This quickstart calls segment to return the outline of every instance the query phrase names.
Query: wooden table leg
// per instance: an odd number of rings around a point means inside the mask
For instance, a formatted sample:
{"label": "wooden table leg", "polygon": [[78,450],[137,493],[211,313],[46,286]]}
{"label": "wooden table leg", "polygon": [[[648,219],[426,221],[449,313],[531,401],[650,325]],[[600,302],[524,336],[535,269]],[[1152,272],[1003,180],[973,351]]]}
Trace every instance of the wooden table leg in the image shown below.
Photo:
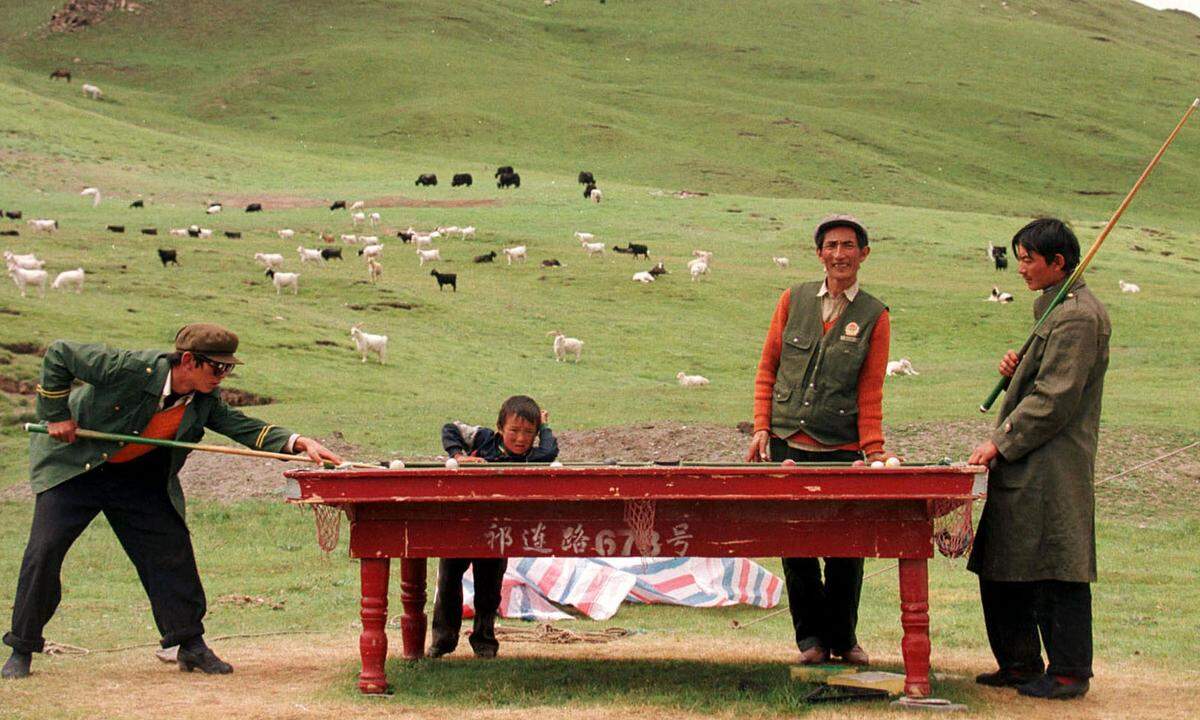
{"label": "wooden table leg", "polygon": [[390,562],[389,558],[364,558],[360,560],[361,596],[361,617],[363,628],[360,638],[360,651],[362,666],[359,683],[361,693],[385,693],[388,688],[384,667],[386,659],[388,642],[386,632]]}
{"label": "wooden table leg", "polygon": [[905,694],[910,697],[928,697],[931,691],[929,682],[930,652],[928,600],[928,576],[926,559],[900,559],[899,564],[899,573],[901,608],[901,622],[903,630],[902,649],[906,675]]}
{"label": "wooden table leg", "polygon": [[401,559],[401,600],[403,608],[403,615],[401,619],[403,654],[406,659],[415,660],[424,657],[427,625],[427,618],[425,614],[427,562],[425,558]]}

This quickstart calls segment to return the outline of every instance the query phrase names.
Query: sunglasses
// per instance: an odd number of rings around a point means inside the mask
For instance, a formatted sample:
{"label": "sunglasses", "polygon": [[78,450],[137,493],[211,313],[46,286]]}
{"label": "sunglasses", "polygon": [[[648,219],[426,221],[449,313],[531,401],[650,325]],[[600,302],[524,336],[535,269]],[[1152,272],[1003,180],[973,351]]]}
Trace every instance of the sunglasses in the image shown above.
{"label": "sunglasses", "polygon": [[229,363],[216,361],[202,355],[195,354],[195,357],[203,363],[207,364],[212,367],[214,376],[221,377],[229,374],[235,366],[233,363]]}

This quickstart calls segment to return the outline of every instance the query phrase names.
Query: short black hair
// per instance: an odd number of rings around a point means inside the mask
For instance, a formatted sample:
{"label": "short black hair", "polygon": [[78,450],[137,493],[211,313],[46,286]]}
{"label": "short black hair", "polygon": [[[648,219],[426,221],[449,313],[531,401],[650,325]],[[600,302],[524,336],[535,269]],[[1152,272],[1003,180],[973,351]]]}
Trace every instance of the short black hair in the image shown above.
{"label": "short black hair", "polygon": [[522,395],[514,395],[505,400],[500,409],[497,422],[497,428],[502,429],[510,416],[514,415],[531,423],[539,430],[541,425],[541,410],[535,400],[528,396]]}
{"label": "short black hair", "polygon": [[1062,255],[1064,259],[1064,272],[1071,273],[1080,261],[1080,247],[1077,237],[1066,223],[1055,218],[1039,218],[1027,224],[1014,235],[1011,242],[1014,255],[1017,255],[1017,247],[1023,247],[1029,252],[1035,252],[1048,262],[1052,262],[1055,255]]}
{"label": "short black hair", "polygon": [[817,250],[822,250],[824,238],[829,230],[839,227],[846,227],[853,230],[857,240],[857,244],[860,249],[867,247],[869,243],[868,235],[862,226],[850,221],[835,220],[825,224],[820,227],[820,231],[815,235],[815,243]]}

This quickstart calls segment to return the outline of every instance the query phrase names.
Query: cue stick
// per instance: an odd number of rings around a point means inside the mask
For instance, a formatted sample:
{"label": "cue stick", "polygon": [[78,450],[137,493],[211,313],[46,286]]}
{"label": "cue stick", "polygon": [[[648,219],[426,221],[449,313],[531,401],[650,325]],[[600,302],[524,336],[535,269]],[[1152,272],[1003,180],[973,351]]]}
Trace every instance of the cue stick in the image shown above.
{"label": "cue stick", "polygon": [[[329,468],[335,468],[334,464],[324,461],[315,461],[303,454],[295,455],[254,450],[245,448],[194,443],[167,439],[147,438],[135,435],[128,435],[81,429],[76,429],[76,436],[91,439],[122,442],[130,444],[155,446],[243,456],[320,464]],[[33,433],[48,434],[48,427],[42,424],[26,423],[23,427],[26,432]],[[363,463],[348,463],[348,467],[380,469],[378,465]]]}
{"label": "cue stick", "polygon": [[[1196,98],[1137,180],[1084,257],[1060,289],[1048,307],[1034,326],[1029,336],[1017,354],[1021,359],[1029,349],[1038,330],[1044,323],[1050,314],[1065,298],[1090,262],[1133,198],[1192,113],[1200,104],[1200,98]],[[1011,378],[1002,376],[989,395],[979,407],[980,413],[986,413],[1001,393],[1008,388]]]}

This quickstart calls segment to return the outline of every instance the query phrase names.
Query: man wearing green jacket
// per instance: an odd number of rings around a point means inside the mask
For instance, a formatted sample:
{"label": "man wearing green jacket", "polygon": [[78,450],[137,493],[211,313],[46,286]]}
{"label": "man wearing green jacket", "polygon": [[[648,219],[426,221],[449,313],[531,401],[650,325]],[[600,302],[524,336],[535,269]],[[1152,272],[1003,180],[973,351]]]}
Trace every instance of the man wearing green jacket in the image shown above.
{"label": "man wearing green jacket", "polygon": [[[968,567],[978,575],[986,629],[999,670],[977,676],[978,683],[996,687],[1015,686],[1025,696],[1064,699],[1085,695],[1092,675],[1091,583],[1096,580],[1093,479],[1104,378],[1108,364],[1111,327],[1105,308],[1080,280],[1037,331],[1023,358],[1010,350],[1000,362],[1000,372],[1011,379],[994,432],[972,452],[970,463],[991,466],[988,493]],[[1060,220],[1038,219],[1015,234],[1011,245],[1028,288],[1044,292],[1034,303],[1035,319],[1043,314],[1080,260],[1079,244],[1073,232]],[[1048,667],[1043,666],[1041,646],[1045,645]]]}
{"label": "man wearing green jacket", "polygon": [[216,391],[236,363],[237,335],[218,325],[198,323],[185,326],[176,335],[175,352],[116,350],[103,345],[56,341],[46,350],[37,392],[37,417],[48,424],[48,434],[31,436],[31,486],[36,495],[33,521],[18,580],[11,630],[2,640],[14,650],[0,673],[5,678],[23,678],[30,673],[31,653],[44,649],[43,629],[61,601],[61,565],[70,546],[97,515],[103,512],[137,571],[147,593],[164,648],[177,645],[180,669],[222,674],[233,671],[203,643],[205,599],[184,517],[184,500],[178,476],[189,450],[76,438],[77,428],[196,443],[208,428],[249,447],[268,451],[305,453],[314,461],[342,462],[317,441],[249,417],[222,401]]}

